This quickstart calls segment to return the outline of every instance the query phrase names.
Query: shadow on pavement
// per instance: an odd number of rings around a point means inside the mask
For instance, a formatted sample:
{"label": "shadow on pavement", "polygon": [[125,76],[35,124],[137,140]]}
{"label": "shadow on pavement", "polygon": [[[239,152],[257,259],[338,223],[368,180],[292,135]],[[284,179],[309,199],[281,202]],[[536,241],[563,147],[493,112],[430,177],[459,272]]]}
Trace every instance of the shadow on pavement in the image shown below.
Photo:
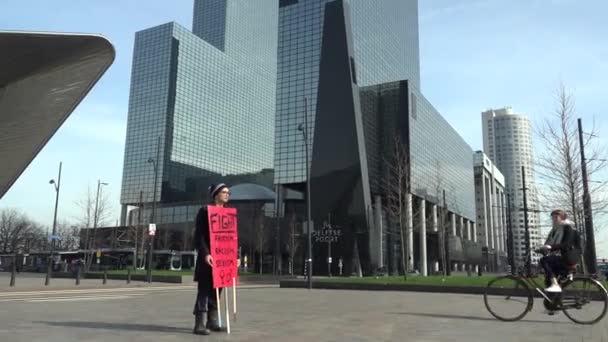
{"label": "shadow on pavement", "polygon": [[173,327],[160,325],[138,324],[112,323],[104,322],[69,321],[65,322],[59,322],[39,321],[34,323],[46,324],[46,325],[62,327],[83,328],[94,329],[117,330],[137,331],[156,332],[181,333],[186,333],[191,334],[193,330],[186,328]]}
{"label": "shadow on pavement", "polygon": [[[458,315],[446,314],[424,313],[398,312],[396,313],[388,313],[394,315],[403,315],[423,317],[433,318],[456,319],[468,320],[487,321],[491,321],[502,322],[492,317],[482,317],[476,316]],[[517,322],[534,323],[557,324],[570,324],[569,322],[547,321],[533,320],[529,320],[523,319]]]}

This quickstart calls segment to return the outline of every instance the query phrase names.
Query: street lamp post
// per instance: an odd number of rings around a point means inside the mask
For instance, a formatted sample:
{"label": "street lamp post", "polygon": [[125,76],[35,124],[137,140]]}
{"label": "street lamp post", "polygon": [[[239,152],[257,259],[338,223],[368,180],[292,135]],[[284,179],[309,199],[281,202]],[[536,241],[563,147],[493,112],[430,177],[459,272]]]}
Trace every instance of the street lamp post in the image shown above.
{"label": "street lamp post", "polygon": [[308,266],[307,279],[308,289],[312,289],[312,246],[311,235],[312,231],[311,226],[311,199],[309,167],[308,128],[308,103],[307,98],[304,99],[305,107],[305,123],[298,126],[298,130],[302,132],[305,148],[305,154],[306,184],[306,195],[307,203],[306,201],[307,219],[307,251],[308,257],[306,261]]}
{"label": "street lamp post", "polygon": [[[60,162],[58,176],[56,183],[54,179],[50,179],[49,184],[53,184],[56,192],[56,199],[55,204],[53,224],[51,240],[51,251],[50,249],[49,259],[47,263],[47,273],[45,281],[45,286],[49,285],[52,272],[52,261],[55,244],[55,240],[57,220],[57,216],[59,193],[60,188],[61,176],[62,162]],[[49,238],[47,235],[47,239]]]}
{"label": "street lamp post", "polygon": [[[152,163],[154,171],[154,178],[153,201],[153,206],[152,210],[150,223],[155,223],[156,198],[157,194],[157,189],[158,167],[158,161],[160,158],[160,148],[161,138],[159,135],[157,145],[157,152],[156,159],[152,158],[148,158],[148,163]],[[151,283],[152,277],[152,255],[154,246],[153,246],[155,235],[149,235],[148,251],[147,274],[147,279],[148,283]]]}
{"label": "street lamp post", "polygon": [[579,139],[581,159],[581,168],[583,187],[583,207],[585,230],[585,250],[583,254],[587,265],[587,270],[592,276],[596,276],[597,272],[597,267],[596,250],[593,223],[592,205],[588,183],[587,161],[585,158],[585,146],[583,138],[582,120],[579,117],[578,124]]}
{"label": "street lamp post", "polygon": [[[95,208],[94,212],[93,233],[92,243],[89,247],[90,251],[91,250],[95,248],[96,240],[96,231],[98,223],[99,217],[99,204],[100,196],[102,192],[101,186],[106,186],[110,184],[103,182],[102,183],[99,179],[98,182],[96,197]],[[92,262],[93,256],[92,251],[90,254],[90,258],[88,266],[89,267]]]}

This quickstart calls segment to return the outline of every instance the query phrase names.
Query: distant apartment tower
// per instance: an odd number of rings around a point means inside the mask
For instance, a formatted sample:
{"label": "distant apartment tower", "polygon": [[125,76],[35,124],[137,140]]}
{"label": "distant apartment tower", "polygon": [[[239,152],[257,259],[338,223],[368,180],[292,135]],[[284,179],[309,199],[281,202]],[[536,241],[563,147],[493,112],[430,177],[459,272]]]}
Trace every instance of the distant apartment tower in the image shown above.
{"label": "distant apartment tower", "polygon": [[[528,221],[530,236],[530,243],[531,247],[541,244],[540,225],[540,219],[538,213],[534,211],[539,208],[538,203],[538,192],[535,184],[534,155],[532,140],[532,127],[529,119],[523,115],[515,114],[511,107],[500,109],[492,109],[482,113],[482,125],[484,145],[484,151],[492,161],[504,174],[506,183],[506,193],[510,195],[512,210],[511,220],[513,229],[514,249],[514,256],[516,261],[522,263],[526,252],[524,214],[522,168],[524,166],[527,191]],[[532,262],[538,263],[538,255],[533,255]]]}
{"label": "distant apartment tower", "polygon": [[508,249],[507,242],[507,205],[505,191],[505,177],[493,163],[488,156],[481,151],[475,151],[474,158],[475,190],[477,220],[476,227],[477,239],[483,246],[488,248],[488,252],[494,256],[489,264],[489,271],[495,271],[497,267],[500,267],[506,264],[506,254]]}
{"label": "distant apartment tower", "polygon": [[[123,225],[127,220],[127,206],[148,207],[151,202],[157,202],[156,221],[161,224],[168,223],[191,222],[205,197],[208,184],[223,180],[233,186],[242,183],[253,183],[273,187],[273,169],[278,7],[276,0],[194,0],[193,32],[173,22],[140,31],[135,35],[121,197]],[[193,204],[193,210],[186,210],[185,204]]]}

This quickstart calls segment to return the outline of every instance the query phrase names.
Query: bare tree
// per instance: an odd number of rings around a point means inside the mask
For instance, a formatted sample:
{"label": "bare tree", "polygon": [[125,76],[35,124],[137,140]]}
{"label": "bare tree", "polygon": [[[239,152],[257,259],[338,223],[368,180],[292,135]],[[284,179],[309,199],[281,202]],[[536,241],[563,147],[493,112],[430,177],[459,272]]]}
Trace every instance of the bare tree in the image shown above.
{"label": "bare tree", "polygon": [[406,280],[410,265],[408,258],[410,253],[409,248],[410,243],[409,238],[410,233],[409,220],[412,213],[409,212],[411,196],[409,196],[410,192],[410,163],[409,154],[405,145],[398,136],[395,135],[392,156],[385,159],[386,172],[385,189],[387,204],[387,212],[390,219],[397,227],[400,235],[401,255],[401,260],[404,273],[404,277]]}
{"label": "bare tree", "polygon": [[259,254],[259,267],[260,265],[259,271],[262,275],[263,267],[264,251],[268,240],[267,233],[268,228],[265,224],[264,219],[264,213],[261,209],[255,212],[254,224],[255,234],[255,247]]}
{"label": "bare tree", "polygon": [[[537,160],[537,171],[543,184],[539,192],[541,199],[541,209],[550,210],[556,207],[567,208],[579,231],[582,225],[583,189],[580,148],[575,108],[575,102],[573,96],[566,88],[564,84],[560,82],[555,94],[556,108],[550,117],[544,120],[537,130],[537,135],[545,147],[545,151]],[[594,122],[591,130],[585,133],[583,137],[589,178],[604,170],[608,164],[606,158],[606,149],[598,144],[597,138],[599,134]],[[590,186],[590,194],[593,201],[593,209],[596,216],[608,208],[607,182],[593,182]]]}
{"label": "bare tree", "polygon": [[41,226],[28,218],[25,214],[13,209],[2,209],[0,212],[0,251],[3,253],[30,252],[36,250],[40,250],[44,248],[46,244],[45,234]]}
{"label": "bare tree", "polygon": [[289,255],[289,269],[290,275],[293,275],[293,270],[295,257],[298,249],[301,243],[300,236],[302,236],[298,233],[295,209],[289,216],[288,227],[287,248]]}
{"label": "bare tree", "polygon": [[56,242],[55,250],[59,250],[68,251],[78,250],[80,245],[80,228],[66,221],[63,221],[57,224],[57,235],[61,236],[61,240]]}
{"label": "bare tree", "polygon": [[[76,203],[81,209],[81,216],[77,219],[81,226],[85,228],[84,246],[85,250],[91,250],[96,248],[96,233],[95,228],[106,225],[109,221],[111,216],[110,201],[108,194],[103,192],[98,196],[97,192],[92,190],[89,184],[86,191]],[[93,258],[92,251],[91,253],[85,253],[85,265],[87,271],[89,269]]]}

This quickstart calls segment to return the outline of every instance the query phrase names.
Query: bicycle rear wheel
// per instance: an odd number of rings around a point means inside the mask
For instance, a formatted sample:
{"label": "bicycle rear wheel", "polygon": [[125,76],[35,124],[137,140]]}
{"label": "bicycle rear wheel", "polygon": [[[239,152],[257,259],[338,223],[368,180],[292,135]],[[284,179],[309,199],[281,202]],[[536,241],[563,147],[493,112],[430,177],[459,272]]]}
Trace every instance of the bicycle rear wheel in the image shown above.
{"label": "bicycle rear wheel", "polygon": [[574,279],[563,286],[562,299],[562,310],[567,317],[574,322],[580,324],[594,324],[600,321],[606,314],[608,307],[608,296],[605,289],[597,280],[585,277],[575,277]]}
{"label": "bicycle rear wheel", "polygon": [[489,282],[484,293],[484,302],[487,309],[494,317],[502,321],[516,321],[521,319],[532,309],[533,303],[533,296],[529,287],[521,278],[510,275],[506,275],[494,279]]}

